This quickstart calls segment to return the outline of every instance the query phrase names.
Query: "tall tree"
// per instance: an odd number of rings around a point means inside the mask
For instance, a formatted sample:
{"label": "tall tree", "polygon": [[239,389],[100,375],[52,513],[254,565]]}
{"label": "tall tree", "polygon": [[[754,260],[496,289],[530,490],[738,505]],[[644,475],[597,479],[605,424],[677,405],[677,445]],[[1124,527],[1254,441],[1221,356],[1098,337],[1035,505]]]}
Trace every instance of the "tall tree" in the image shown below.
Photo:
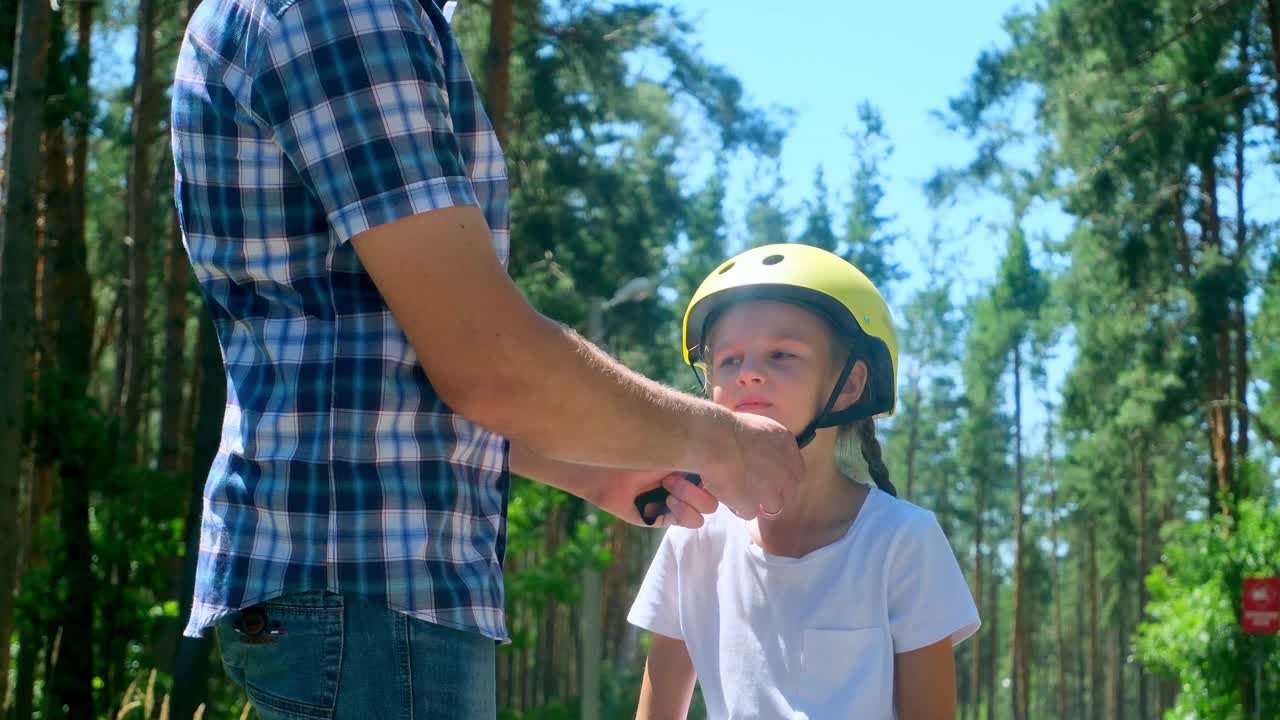
{"label": "tall tree", "polygon": [[815,172],[813,197],[805,203],[806,214],[803,228],[796,241],[825,249],[834,253],[838,251],[838,240],[834,232],[834,220],[829,201],[830,193],[825,181],[823,169],[819,167]]}
{"label": "tall tree", "polygon": [[890,229],[896,218],[882,214],[881,204],[885,195],[882,166],[893,154],[880,111],[868,101],[857,106],[857,125],[846,134],[853,146],[853,172],[850,188],[851,192],[842,240],[846,259],[862,270],[883,292],[888,293],[893,283],[903,278],[905,274],[900,265],[892,259],[892,249],[901,236]]}
{"label": "tall tree", "polygon": [[485,57],[485,108],[500,143],[505,145],[507,137],[508,108],[510,103],[510,64],[512,52],[513,30],[513,0],[494,0],[491,6],[488,45]]}
{"label": "tall tree", "polygon": [[748,203],[744,217],[746,234],[744,246],[748,248],[777,243],[789,242],[791,238],[791,211],[784,205],[780,195],[783,185],[779,167],[775,164],[761,173],[760,184],[767,188],[754,195]]}
{"label": "tall tree", "polygon": [[1014,583],[1010,640],[1011,696],[1014,720],[1023,720],[1029,716],[1030,668],[1028,629],[1025,604],[1024,570],[1027,550],[1024,533],[1026,494],[1026,477],[1023,446],[1023,393],[1024,369],[1034,364],[1035,351],[1031,346],[1033,340],[1032,329],[1047,298],[1047,287],[1039,272],[1031,263],[1030,252],[1021,226],[1026,207],[1019,201],[1015,201],[1013,225],[1010,230],[1008,248],[1000,267],[996,286],[993,290],[993,300],[1000,314],[1003,349],[1011,355],[1010,363],[1013,376],[1015,497],[1013,506],[1014,524]]}
{"label": "tall tree", "polygon": [[1050,503],[1047,514],[1051,549],[1051,588],[1054,618],[1055,636],[1056,683],[1055,696],[1057,717],[1068,718],[1068,697],[1067,668],[1069,660],[1063,613],[1066,596],[1064,592],[1065,584],[1061,579],[1062,573],[1060,554],[1058,484],[1055,475],[1056,460],[1055,456],[1053,419],[1054,411],[1052,402],[1046,400],[1045,409],[1048,420],[1045,431],[1045,464]]}
{"label": "tall tree", "polygon": [[[187,322],[189,315],[188,293],[192,279],[179,218],[175,208],[166,211],[170,219],[164,265],[164,349],[160,382],[160,416],[158,462],[160,468],[170,472],[178,472],[181,466],[184,429],[182,422],[187,350]],[[185,27],[197,4],[195,0],[182,0],[181,27]],[[166,163],[171,161],[172,149],[167,147],[164,156]]]}
{"label": "tall tree", "polygon": [[[0,333],[6,340],[0,344],[0,537],[16,538],[18,511],[18,489],[23,451],[22,437],[27,393],[30,330],[34,303],[34,278],[37,180],[41,163],[40,144],[44,104],[50,17],[49,4],[43,0],[22,0],[18,7],[17,34],[10,84],[12,99],[10,107],[4,171],[5,193],[0,241]],[[7,693],[10,636],[16,581],[16,543],[4,542],[0,548],[0,669],[0,706]]]}
{"label": "tall tree", "polygon": [[133,441],[140,429],[145,381],[149,358],[146,320],[149,303],[150,257],[154,232],[153,212],[155,205],[153,182],[155,170],[151,160],[159,107],[157,89],[154,84],[156,0],[139,0],[137,15],[137,47],[135,55],[130,129],[127,226],[128,240],[126,250],[128,277],[126,314],[128,321],[125,337],[123,429],[126,437]]}
{"label": "tall tree", "polygon": [[[192,402],[197,404],[191,471],[184,524],[184,543],[181,582],[178,596],[180,622],[188,617],[192,603],[199,551],[200,521],[205,481],[216,452],[221,433],[221,421],[226,395],[226,386],[221,354],[215,328],[207,309],[202,309],[196,355],[196,372],[192,374]],[[199,706],[208,700],[210,637],[190,638],[178,634],[174,659],[174,688],[171,700],[172,716],[178,718],[191,717]]]}
{"label": "tall tree", "polygon": [[[79,50],[65,63],[66,37],[63,13],[54,14],[50,53],[59,63],[50,69],[49,86],[54,95],[46,106],[45,243],[48,250],[43,265],[46,293],[41,303],[53,311],[46,314],[44,331],[50,338],[41,357],[48,358],[40,375],[39,404],[34,424],[36,466],[45,482],[57,482],[57,491],[42,488],[32,496],[57,498],[60,541],[55,548],[54,571],[66,590],[63,602],[51,612],[28,615],[30,647],[22,649],[33,656],[40,646],[40,632],[57,633],[56,627],[73,628],[92,614],[91,546],[89,528],[92,463],[85,438],[92,435],[92,408],[85,396],[91,371],[88,338],[92,336],[93,308],[83,228],[79,223],[75,185],[83,180],[71,176],[75,158],[68,158],[66,138],[67,120],[87,111],[88,97]],[[93,660],[89,653],[60,653],[47,683],[47,696],[54,699],[53,715],[64,706],[77,713],[92,707]],[[37,528],[46,519],[32,514]]]}
{"label": "tall tree", "polygon": [[926,498],[925,504],[935,509],[944,528],[948,529],[953,509],[945,491],[956,478],[946,479],[950,469],[941,466],[954,459],[950,418],[957,416],[955,385],[952,377],[959,359],[959,343],[963,328],[951,298],[955,278],[949,270],[958,260],[945,250],[944,242],[935,228],[920,250],[927,263],[925,286],[908,300],[901,314],[902,339],[900,396],[901,408],[896,433],[905,433],[905,443],[890,442],[888,448],[891,460],[904,468],[903,495],[908,498]]}
{"label": "tall tree", "polygon": [[972,318],[966,338],[962,370],[965,397],[964,418],[960,426],[957,451],[963,473],[974,492],[973,595],[984,621],[983,631],[974,639],[970,682],[975,689],[975,704],[985,708],[988,720],[996,718],[996,678],[999,665],[999,574],[996,565],[1000,528],[997,513],[992,512],[1004,487],[995,485],[997,480],[1008,476],[1008,425],[999,400],[999,382],[1008,361],[1008,354],[1002,346],[1003,331],[998,308],[991,293],[971,299],[967,314]]}

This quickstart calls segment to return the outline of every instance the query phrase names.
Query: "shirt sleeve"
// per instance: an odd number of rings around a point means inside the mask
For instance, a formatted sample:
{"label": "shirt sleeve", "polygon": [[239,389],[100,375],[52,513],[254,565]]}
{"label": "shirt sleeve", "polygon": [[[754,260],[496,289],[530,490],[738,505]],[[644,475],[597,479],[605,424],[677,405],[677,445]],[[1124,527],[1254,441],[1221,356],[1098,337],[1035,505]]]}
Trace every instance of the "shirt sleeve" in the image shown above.
{"label": "shirt sleeve", "polygon": [[680,626],[679,599],[679,566],[674,535],[682,530],[678,528],[669,528],[665,534],[641,585],[627,619],[631,624],[662,635],[678,639],[684,639]]}
{"label": "shirt sleeve", "polygon": [[452,123],[442,41],[427,10],[413,0],[344,0],[340,2],[301,1],[291,4],[268,35],[252,73],[250,99],[251,111],[268,126],[306,188],[318,198],[340,243],[373,227],[415,214],[454,205],[477,204]]}
{"label": "shirt sleeve", "polygon": [[946,537],[933,513],[921,513],[914,518],[893,548],[889,559],[888,594],[889,623],[896,653],[907,652],[933,644],[949,637],[954,645],[969,637],[980,627],[980,619],[967,583]]}

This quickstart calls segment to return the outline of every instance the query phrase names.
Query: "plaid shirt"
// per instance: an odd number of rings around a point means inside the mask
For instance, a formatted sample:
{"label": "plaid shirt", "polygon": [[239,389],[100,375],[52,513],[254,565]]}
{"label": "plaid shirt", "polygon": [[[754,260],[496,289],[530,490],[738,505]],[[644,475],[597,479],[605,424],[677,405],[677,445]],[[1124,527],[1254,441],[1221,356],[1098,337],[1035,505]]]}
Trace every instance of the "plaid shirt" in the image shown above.
{"label": "plaid shirt", "polygon": [[189,23],[180,52],[173,95],[172,123],[178,209],[188,253],[216,325],[227,371],[228,393],[220,446],[206,484],[194,605],[185,633],[194,636],[226,613],[288,593],[318,589],[359,595],[417,618],[506,640],[501,565],[505,542],[508,475],[506,441],[455,414],[436,394],[401,329],[348,242],[354,234],[406,216],[458,204],[478,205],[487,217],[498,255],[505,264],[509,242],[508,189],[503,155],[447,21],[429,0],[204,0]]}

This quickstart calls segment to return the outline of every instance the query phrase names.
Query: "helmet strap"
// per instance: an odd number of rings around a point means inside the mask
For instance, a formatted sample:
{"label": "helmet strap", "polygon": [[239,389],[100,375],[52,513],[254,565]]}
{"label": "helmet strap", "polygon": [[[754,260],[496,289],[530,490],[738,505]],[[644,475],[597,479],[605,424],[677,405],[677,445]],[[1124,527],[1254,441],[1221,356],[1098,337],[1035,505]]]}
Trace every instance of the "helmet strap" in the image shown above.
{"label": "helmet strap", "polygon": [[[852,406],[836,412],[832,411],[859,356],[858,347],[854,347],[851,351],[831,394],[822,410],[806,428],[797,437],[797,442],[800,448],[806,447],[814,438],[818,429],[837,426],[871,417],[876,413],[868,411],[872,404],[859,401]],[[868,390],[864,388],[864,398]]]}

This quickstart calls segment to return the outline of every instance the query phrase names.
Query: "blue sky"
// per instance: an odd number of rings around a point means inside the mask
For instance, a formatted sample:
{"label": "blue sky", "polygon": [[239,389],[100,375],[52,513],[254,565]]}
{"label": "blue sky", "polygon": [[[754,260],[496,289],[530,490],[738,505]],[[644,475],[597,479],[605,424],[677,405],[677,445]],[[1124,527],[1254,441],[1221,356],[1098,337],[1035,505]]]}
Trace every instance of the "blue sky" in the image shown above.
{"label": "blue sky", "polygon": [[[696,19],[704,57],[726,67],[742,81],[749,99],[759,106],[787,106],[794,114],[781,159],[786,204],[796,206],[812,196],[814,170],[821,165],[840,205],[847,199],[851,146],[844,133],[855,123],[855,107],[865,99],[879,108],[895,152],[883,168],[888,179],[883,207],[907,236],[897,249],[897,259],[918,279],[925,270],[917,243],[924,240],[936,218],[961,228],[961,217],[938,218],[928,207],[920,184],[940,167],[966,163],[973,148],[930,116],[963,90],[980,51],[1005,43],[1001,19],[1013,6],[1008,2],[922,2],[878,3],[861,0],[816,0],[804,3],[766,2],[759,0],[678,0],[674,4]],[[1004,238],[980,231],[965,244],[964,291],[975,291],[977,281],[992,277]],[[735,176],[728,207],[739,217],[748,200],[752,165],[744,160],[733,165]],[[986,201],[992,220],[1005,214],[999,202]]]}

